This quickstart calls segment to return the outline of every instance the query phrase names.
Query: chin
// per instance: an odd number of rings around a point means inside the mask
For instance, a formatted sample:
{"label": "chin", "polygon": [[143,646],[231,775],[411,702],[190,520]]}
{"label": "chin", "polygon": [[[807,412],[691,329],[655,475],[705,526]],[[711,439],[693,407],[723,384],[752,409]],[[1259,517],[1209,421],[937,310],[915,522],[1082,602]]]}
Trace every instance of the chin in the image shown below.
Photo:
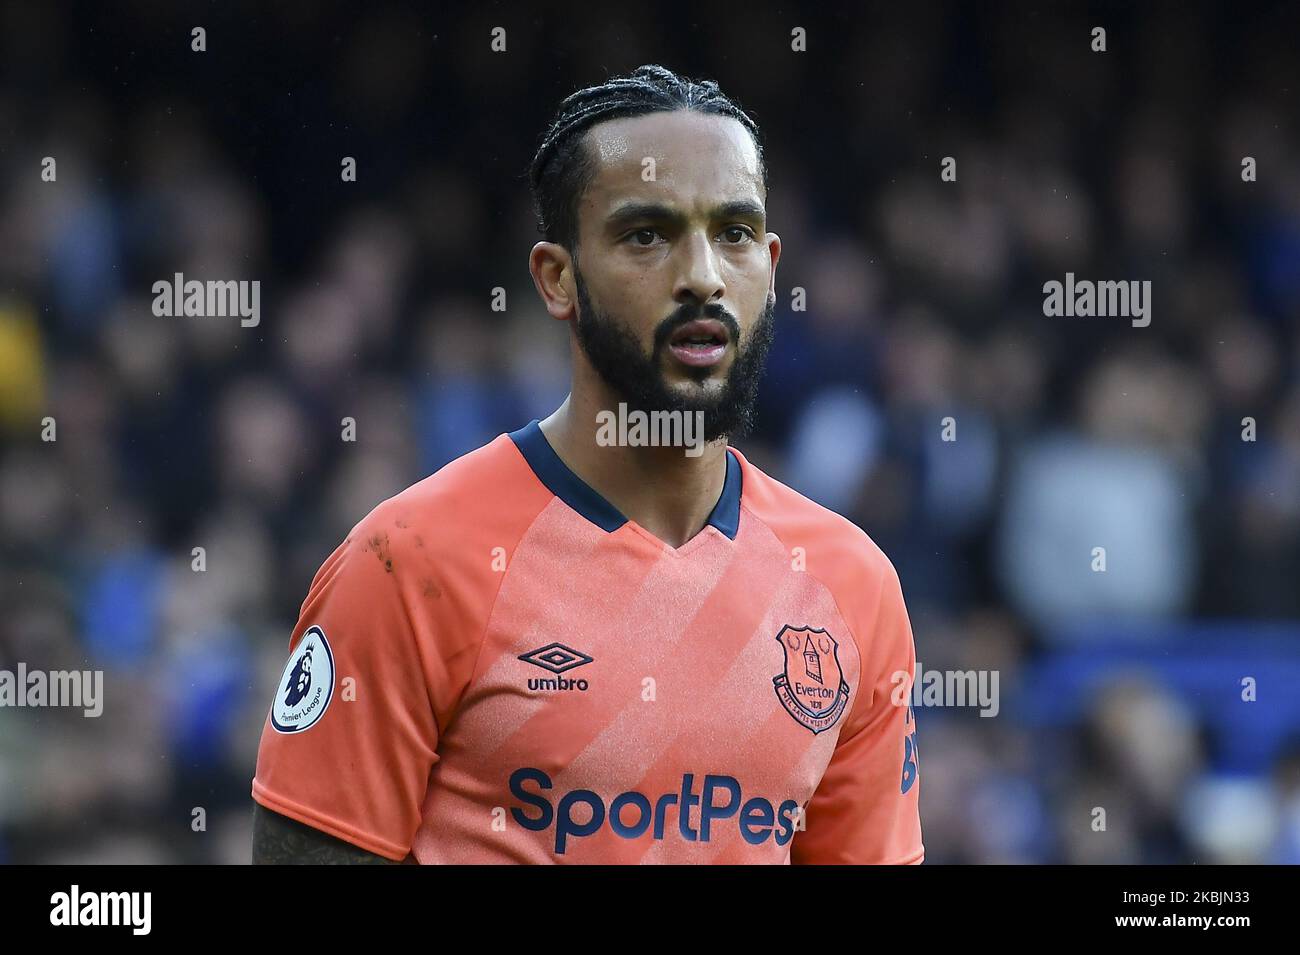
{"label": "chin", "polygon": [[718,395],[722,392],[731,368],[731,361],[725,361],[718,365],[710,367],[693,368],[682,366],[675,367],[661,376],[661,381],[666,388],[676,394],[693,397]]}
{"label": "chin", "polygon": [[710,368],[703,377],[684,376],[674,380],[665,381],[666,390],[677,400],[695,405],[699,403],[710,404],[716,401],[723,395],[727,376]]}

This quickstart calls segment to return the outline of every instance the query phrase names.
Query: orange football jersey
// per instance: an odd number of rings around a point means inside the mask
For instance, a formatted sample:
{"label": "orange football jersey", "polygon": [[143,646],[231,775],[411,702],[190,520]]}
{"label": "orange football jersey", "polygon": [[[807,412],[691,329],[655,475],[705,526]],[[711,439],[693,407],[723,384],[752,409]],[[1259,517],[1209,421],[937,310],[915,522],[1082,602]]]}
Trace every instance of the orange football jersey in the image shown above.
{"label": "orange football jersey", "polygon": [[264,729],[251,793],[261,805],[390,859],[430,863],[915,863],[923,860],[915,724],[908,697],[916,665],[913,638],[896,569],[861,529],[769,477],[729,447],[725,487],[705,529],[680,548],[671,548],[625,517],[560,461],[536,421],[459,459],[379,505],[354,528],[316,573],[290,641],[290,654]]}

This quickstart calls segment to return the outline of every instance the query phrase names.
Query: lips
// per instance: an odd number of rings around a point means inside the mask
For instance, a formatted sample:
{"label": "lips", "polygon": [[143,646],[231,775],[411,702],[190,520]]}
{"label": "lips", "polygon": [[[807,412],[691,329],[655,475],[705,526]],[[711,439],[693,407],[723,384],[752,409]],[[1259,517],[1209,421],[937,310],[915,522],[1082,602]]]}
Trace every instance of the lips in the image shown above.
{"label": "lips", "polygon": [[730,341],[727,329],[720,321],[709,319],[699,319],[687,323],[677,328],[668,341],[668,349],[679,362],[694,367],[707,367],[717,364],[725,354]]}

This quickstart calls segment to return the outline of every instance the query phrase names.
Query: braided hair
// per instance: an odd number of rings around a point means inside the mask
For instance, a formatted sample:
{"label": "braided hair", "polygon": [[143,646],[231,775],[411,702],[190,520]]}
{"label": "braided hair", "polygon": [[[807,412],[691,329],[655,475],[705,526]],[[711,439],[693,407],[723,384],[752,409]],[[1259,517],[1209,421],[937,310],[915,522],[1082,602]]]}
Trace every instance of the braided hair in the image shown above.
{"label": "braided hair", "polygon": [[557,243],[576,253],[578,232],[578,201],[596,174],[598,168],[584,146],[585,132],[599,122],[662,111],[688,110],[734,118],[744,125],[753,138],[757,152],[761,179],[766,187],[767,173],[760,131],[748,114],[722,92],[715,80],[694,81],[657,64],[641,65],[629,75],[611,78],[607,82],[571,93],[562,103],[550,127],[544,133],[528,171],[538,229],[547,241]]}

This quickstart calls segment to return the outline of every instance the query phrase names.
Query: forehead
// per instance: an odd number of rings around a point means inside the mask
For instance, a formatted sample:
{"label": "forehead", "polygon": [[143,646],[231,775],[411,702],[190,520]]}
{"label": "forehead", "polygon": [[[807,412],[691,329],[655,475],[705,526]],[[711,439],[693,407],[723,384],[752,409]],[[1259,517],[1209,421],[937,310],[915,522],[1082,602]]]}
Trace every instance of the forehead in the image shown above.
{"label": "forehead", "polygon": [[[762,200],[763,190],[756,146],[747,128],[731,117],[682,110],[615,119],[596,125],[589,131],[586,145],[597,171],[584,196],[583,206],[601,218],[617,204],[630,199],[650,200],[703,209],[724,201],[746,198]],[[646,158],[654,159],[654,181],[645,181]]]}

